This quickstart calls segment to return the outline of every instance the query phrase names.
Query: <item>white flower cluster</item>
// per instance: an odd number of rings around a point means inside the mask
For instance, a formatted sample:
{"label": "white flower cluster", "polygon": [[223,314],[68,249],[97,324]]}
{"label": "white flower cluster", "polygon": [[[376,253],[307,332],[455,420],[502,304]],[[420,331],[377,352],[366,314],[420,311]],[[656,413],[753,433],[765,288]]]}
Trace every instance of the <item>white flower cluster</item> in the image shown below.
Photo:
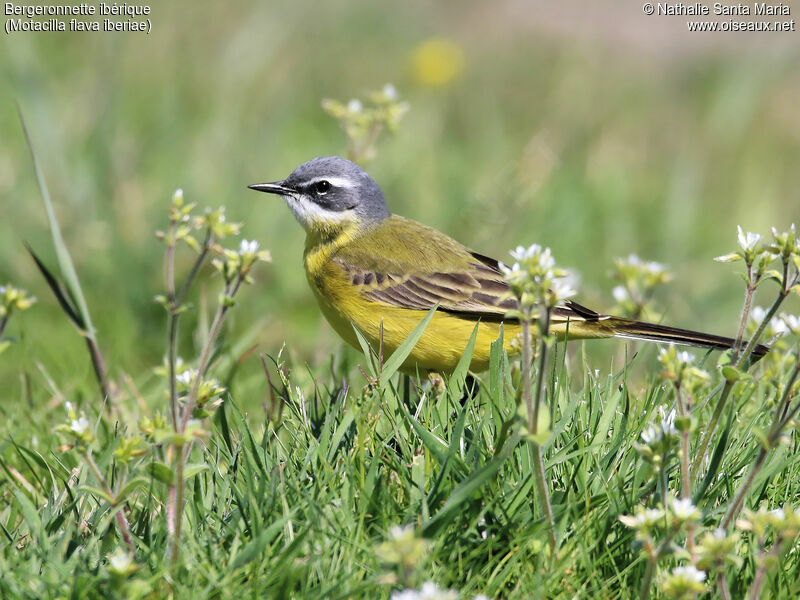
{"label": "white flower cluster", "polygon": [[249,241],[246,239],[241,239],[239,254],[243,256],[250,255],[255,255],[258,251],[260,246],[259,242],[255,240]]}
{"label": "white flower cluster", "polygon": [[177,382],[188,388],[192,383],[196,377],[197,373],[196,369],[190,368],[175,376]]}
{"label": "white flower cluster", "polygon": [[676,410],[672,409],[667,413],[663,407],[659,407],[659,411],[661,416],[661,422],[657,425],[652,425],[642,432],[641,437],[642,441],[649,446],[655,445],[661,442],[664,438],[678,435],[678,431],[675,426]]}
{"label": "white flower cluster", "polygon": [[78,418],[72,420],[70,426],[70,430],[79,435],[84,434],[88,430],[89,426],[89,421],[82,415]]}
{"label": "white flower cluster", "polygon": [[676,499],[673,500],[671,507],[672,511],[675,518],[680,521],[684,521],[693,520],[699,518],[701,514],[697,507],[692,502],[690,498],[682,499]]}
{"label": "white flower cluster", "polygon": [[683,579],[689,582],[702,583],[707,577],[705,572],[691,565],[680,566],[673,569],[672,573],[672,577]]}
{"label": "white flower cluster", "polygon": [[[796,335],[800,335],[800,316],[782,313],[778,316],[774,316],[770,321],[766,330],[766,335],[770,337],[786,335],[790,333]],[[750,315],[751,320],[755,326],[761,325],[766,317],[766,310],[760,306],[756,306],[752,308]]]}
{"label": "white flower cluster", "polygon": [[671,355],[672,351],[662,347],[659,350],[658,358],[662,363],[672,359],[684,365],[692,365],[696,357],[689,352],[684,350],[676,351],[674,357]]}
{"label": "white flower cluster", "polygon": [[551,307],[572,296],[576,293],[573,284],[575,277],[569,277],[566,271],[556,268],[555,260],[549,247],[543,247],[537,243],[527,247],[519,246],[509,254],[516,260],[510,267],[501,263],[500,268],[504,278],[511,288],[521,305],[526,306],[541,304]]}
{"label": "white flower cluster", "polygon": [[[746,252],[754,250],[756,245],[761,239],[761,235],[753,232],[744,232],[741,226],[737,226],[738,236],[738,243],[742,250]],[[776,231],[774,227],[772,231]]]}
{"label": "white flower cluster", "polygon": [[625,523],[624,524],[635,529],[647,528],[651,528],[658,524],[664,519],[665,515],[664,511],[659,508],[649,508],[637,511],[635,515],[622,522]]}
{"label": "white flower cluster", "polygon": [[630,254],[627,258],[619,261],[621,264],[628,265],[632,267],[636,267],[640,270],[645,271],[653,275],[659,275],[664,273],[668,270],[666,265],[653,261],[643,261],[637,254]]}

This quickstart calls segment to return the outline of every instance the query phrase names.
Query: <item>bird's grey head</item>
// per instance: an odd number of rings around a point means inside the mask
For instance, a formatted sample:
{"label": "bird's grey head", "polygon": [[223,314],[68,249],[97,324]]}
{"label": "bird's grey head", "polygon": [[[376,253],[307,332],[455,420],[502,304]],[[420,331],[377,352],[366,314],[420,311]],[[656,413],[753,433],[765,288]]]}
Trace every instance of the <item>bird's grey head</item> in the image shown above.
{"label": "bird's grey head", "polygon": [[250,189],[281,195],[285,200],[299,222],[308,231],[334,228],[346,223],[373,224],[379,222],[390,215],[384,196],[379,186],[366,172],[353,162],[339,157],[332,156],[315,158],[299,166],[284,180],[275,182],[249,185]]}

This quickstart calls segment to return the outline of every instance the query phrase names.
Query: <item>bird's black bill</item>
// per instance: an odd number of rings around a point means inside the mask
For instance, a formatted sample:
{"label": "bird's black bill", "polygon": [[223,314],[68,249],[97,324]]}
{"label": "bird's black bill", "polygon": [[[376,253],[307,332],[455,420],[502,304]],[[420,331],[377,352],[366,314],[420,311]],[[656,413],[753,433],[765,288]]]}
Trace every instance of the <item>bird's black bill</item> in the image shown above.
{"label": "bird's black bill", "polygon": [[248,186],[248,188],[258,191],[280,195],[286,195],[295,192],[292,189],[284,185],[282,181],[277,182],[253,184]]}

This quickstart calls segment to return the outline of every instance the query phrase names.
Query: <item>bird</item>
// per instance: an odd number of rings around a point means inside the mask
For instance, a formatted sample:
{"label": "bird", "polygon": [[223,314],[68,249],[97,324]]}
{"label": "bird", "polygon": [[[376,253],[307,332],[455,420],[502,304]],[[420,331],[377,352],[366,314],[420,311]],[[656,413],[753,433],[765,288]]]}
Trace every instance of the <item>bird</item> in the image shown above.
{"label": "bird", "polygon": [[[375,350],[380,347],[387,356],[395,351],[435,306],[436,311],[400,369],[405,374],[451,374],[460,360],[476,327],[477,332],[469,369],[475,373],[487,370],[492,342],[498,339],[502,324],[505,349],[512,355],[519,351],[518,339],[522,328],[519,319],[506,314],[518,307],[504,278],[500,261],[472,250],[439,230],[390,212],[382,189],[368,173],[355,163],[337,156],[324,156],[302,163],[284,180],[249,185],[249,189],[281,196],[306,233],[303,260],[308,283],[324,316],[341,338],[360,351],[356,328]],[[735,339],[603,314],[568,299],[552,309],[549,332],[562,339],[624,338],[725,350],[734,347]],[[766,346],[756,345],[752,356],[759,358],[769,350]]]}

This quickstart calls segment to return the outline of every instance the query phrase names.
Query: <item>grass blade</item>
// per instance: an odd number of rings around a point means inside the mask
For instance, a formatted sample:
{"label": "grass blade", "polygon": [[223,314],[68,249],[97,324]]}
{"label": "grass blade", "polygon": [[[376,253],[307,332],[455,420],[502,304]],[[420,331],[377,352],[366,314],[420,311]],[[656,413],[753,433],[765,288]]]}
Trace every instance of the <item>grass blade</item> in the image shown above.
{"label": "grass blade", "polygon": [[74,299],[83,322],[85,331],[84,335],[93,336],[95,332],[77,275],[76,271],[62,234],[50,197],[43,172],[38,161],[31,138],[22,113],[21,107],[17,105],[18,113],[31,156],[37,182],[46,210],[59,268],[64,279],[68,291]]}
{"label": "grass blade", "polygon": [[437,303],[420,322],[414,329],[408,337],[386,361],[380,374],[380,382],[381,386],[385,385],[388,381],[399,369],[415,347],[435,313],[439,305]]}

